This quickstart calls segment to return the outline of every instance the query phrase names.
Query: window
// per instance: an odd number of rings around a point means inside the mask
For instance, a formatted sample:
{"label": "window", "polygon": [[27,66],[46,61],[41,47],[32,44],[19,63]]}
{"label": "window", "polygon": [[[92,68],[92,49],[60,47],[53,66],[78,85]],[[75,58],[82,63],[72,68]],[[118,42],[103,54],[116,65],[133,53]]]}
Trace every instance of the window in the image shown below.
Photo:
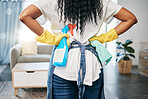
{"label": "window", "polygon": [[[24,41],[35,41],[35,38],[37,35],[27,27],[24,23],[20,22],[20,27],[18,31],[19,31],[18,43],[20,43]],[[42,22],[41,24],[44,24],[44,25],[42,25],[43,27],[50,31],[50,27],[51,27],[50,21],[47,21],[42,17],[44,16],[42,14],[40,17],[36,19],[37,21]],[[27,0],[23,2],[23,6],[22,11],[31,4],[36,1],[38,0],[33,1],[35,0]],[[38,41],[38,44],[42,44],[44,43],[39,43]],[[45,21],[47,22],[45,24],[44,23]]]}

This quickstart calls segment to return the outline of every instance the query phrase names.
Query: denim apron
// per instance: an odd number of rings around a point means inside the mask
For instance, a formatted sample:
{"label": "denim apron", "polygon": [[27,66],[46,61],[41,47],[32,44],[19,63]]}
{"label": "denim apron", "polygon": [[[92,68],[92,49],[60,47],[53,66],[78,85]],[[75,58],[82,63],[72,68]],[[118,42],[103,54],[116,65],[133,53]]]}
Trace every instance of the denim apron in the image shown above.
{"label": "denim apron", "polygon": [[[85,91],[85,87],[83,83],[86,71],[86,67],[85,56],[85,50],[88,50],[92,52],[98,59],[102,67],[103,67],[101,62],[99,59],[98,54],[95,49],[91,44],[85,45],[80,45],[82,44],[78,41],[72,41],[68,49],[68,51],[73,48],[80,48],[81,55],[80,64],[80,68],[78,74],[78,87],[79,91],[78,95],[79,99],[83,99],[83,95]],[[55,67],[52,63],[53,63],[54,52],[57,46],[55,45],[53,49],[51,58],[50,62],[49,66],[50,65],[48,72],[47,88],[47,99],[52,99],[52,78]],[[101,92],[99,94],[99,99],[105,99],[104,92],[104,80],[102,76],[102,81],[101,90],[100,88]],[[102,69],[102,75],[103,73],[103,68]],[[78,46],[73,46],[76,45]]]}

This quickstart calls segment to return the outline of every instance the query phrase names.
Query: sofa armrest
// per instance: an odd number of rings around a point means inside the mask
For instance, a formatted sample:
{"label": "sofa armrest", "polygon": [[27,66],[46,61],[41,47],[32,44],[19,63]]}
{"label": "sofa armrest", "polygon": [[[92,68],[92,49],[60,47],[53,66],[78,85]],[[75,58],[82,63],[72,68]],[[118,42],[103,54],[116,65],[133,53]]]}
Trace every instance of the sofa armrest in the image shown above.
{"label": "sofa armrest", "polygon": [[21,54],[21,45],[19,44],[17,44],[11,48],[10,51],[10,65],[11,71],[12,69],[16,64],[18,59]]}

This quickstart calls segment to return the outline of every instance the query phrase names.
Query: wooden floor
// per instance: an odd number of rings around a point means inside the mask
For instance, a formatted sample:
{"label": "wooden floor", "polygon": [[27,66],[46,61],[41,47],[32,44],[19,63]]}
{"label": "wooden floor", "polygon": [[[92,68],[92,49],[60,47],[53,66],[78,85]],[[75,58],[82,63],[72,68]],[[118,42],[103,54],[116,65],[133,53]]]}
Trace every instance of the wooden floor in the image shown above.
{"label": "wooden floor", "polygon": [[[133,66],[132,69],[131,74],[125,75],[120,74],[117,69],[117,67],[113,66],[104,66],[104,80],[105,86],[112,94],[116,96],[120,99],[148,99],[148,77],[143,76],[139,74],[138,73],[138,69],[137,71],[138,67],[137,66]],[[10,81],[12,80],[11,75],[11,73],[9,65],[8,65],[4,71],[0,73],[0,85],[5,81]]]}

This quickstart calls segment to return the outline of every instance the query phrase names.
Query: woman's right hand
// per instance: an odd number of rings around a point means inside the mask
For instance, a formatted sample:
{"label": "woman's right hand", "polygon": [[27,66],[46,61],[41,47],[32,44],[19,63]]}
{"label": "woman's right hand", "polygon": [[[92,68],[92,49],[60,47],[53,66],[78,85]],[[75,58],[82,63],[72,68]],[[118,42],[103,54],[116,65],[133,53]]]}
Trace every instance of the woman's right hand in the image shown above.
{"label": "woman's right hand", "polygon": [[[60,30],[56,30],[58,31],[51,31],[54,33],[52,34],[59,35],[64,33]],[[69,48],[70,42],[70,41],[68,37],[67,38],[67,44]]]}
{"label": "woman's right hand", "polygon": [[60,42],[63,37],[66,37],[67,39],[67,44],[69,45],[70,42],[68,41],[70,40],[67,38],[71,36],[68,34],[63,34],[55,35],[51,33],[45,29],[44,28],[44,32],[40,35],[42,36],[37,36],[36,39],[36,41],[43,43],[49,44],[52,45],[59,45]]}

